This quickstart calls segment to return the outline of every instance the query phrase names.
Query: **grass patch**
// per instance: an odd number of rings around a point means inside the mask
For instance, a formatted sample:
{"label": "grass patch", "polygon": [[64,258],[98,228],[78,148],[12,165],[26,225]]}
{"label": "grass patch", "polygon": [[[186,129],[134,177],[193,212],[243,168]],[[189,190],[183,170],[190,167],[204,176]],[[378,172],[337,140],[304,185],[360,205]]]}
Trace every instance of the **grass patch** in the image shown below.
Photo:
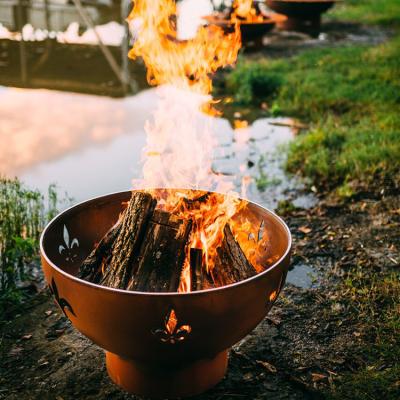
{"label": "grass patch", "polygon": [[392,26],[397,27],[400,23],[400,2],[396,0],[346,0],[342,3],[337,5],[330,14],[334,18],[361,22],[368,24],[379,24],[388,27]]}
{"label": "grass patch", "polygon": [[334,389],[326,396],[331,399],[376,399],[380,398],[391,400],[398,399],[400,384],[399,380],[400,372],[400,348],[398,344],[400,340],[400,306],[398,301],[400,297],[400,273],[378,274],[374,273],[366,274],[361,268],[350,272],[341,289],[341,301],[347,303],[350,314],[358,334],[362,336],[363,344],[360,354],[367,364],[358,371],[342,375],[336,383]]}
{"label": "grass patch", "polygon": [[[299,136],[290,149],[287,164],[288,171],[301,173],[311,178],[315,185],[331,188],[344,185],[353,180],[369,181],[375,174],[397,176],[400,156],[400,43],[400,34],[388,42],[374,47],[362,45],[325,49],[312,49],[290,59],[248,61],[241,57],[236,69],[226,76],[226,89],[239,105],[260,105],[263,101],[283,114],[310,121],[312,127],[307,134]],[[365,22],[386,23],[390,20],[393,27],[400,27],[400,2],[396,0],[376,1],[350,1],[335,11],[334,16],[362,20],[361,16],[366,16]]]}
{"label": "grass patch", "polygon": [[34,264],[39,263],[39,237],[45,223],[57,213],[57,195],[55,185],[50,186],[48,192],[48,204],[45,205],[44,197],[40,192],[26,188],[17,180],[12,180],[0,177],[0,322],[14,304],[22,300],[23,294],[18,288],[19,284],[30,278],[30,273]]}

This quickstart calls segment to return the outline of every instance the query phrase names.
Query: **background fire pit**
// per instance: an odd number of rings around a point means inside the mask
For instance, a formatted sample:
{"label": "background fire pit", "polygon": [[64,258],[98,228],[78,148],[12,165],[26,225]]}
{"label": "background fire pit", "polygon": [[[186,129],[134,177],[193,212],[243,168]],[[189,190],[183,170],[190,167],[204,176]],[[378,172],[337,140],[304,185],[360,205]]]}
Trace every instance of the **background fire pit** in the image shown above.
{"label": "background fire pit", "polygon": [[338,0],[266,0],[267,6],[276,12],[287,16],[287,19],[279,22],[278,25],[281,29],[287,30],[291,30],[308,33],[316,37],[320,33],[321,23],[321,14],[325,12],[332,7]]}
{"label": "background fire pit", "polygon": [[113,381],[129,392],[154,397],[167,397],[186,396],[202,392],[214,385],[224,376],[227,365],[227,349],[246,335],[263,319],[272,306],[284,284],[289,262],[291,242],[290,232],[282,220],[270,211],[250,202],[243,212],[255,225],[264,221],[264,228],[269,234],[269,247],[266,251],[265,258],[275,257],[277,261],[263,272],[247,280],[220,288],[187,293],[154,293],[130,292],[101,286],[78,279],[76,275],[80,265],[95,244],[115,222],[123,208],[122,203],[129,200],[131,192],[127,191],[96,198],[77,205],[63,212],[50,222],[41,236],[41,249],[42,263],[46,279],[57,303],[75,327],[106,351],[106,361],[109,374]]}
{"label": "background fire pit", "polygon": [[[262,47],[262,37],[269,32],[279,23],[283,23],[287,19],[286,16],[279,14],[272,13],[268,14],[263,14],[263,21],[239,21],[242,43],[245,47],[252,43],[253,43],[255,47]],[[224,13],[217,13],[215,14],[203,17],[209,24],[220,26],[227,30],[233,29],[233,23],[226,17]]]}

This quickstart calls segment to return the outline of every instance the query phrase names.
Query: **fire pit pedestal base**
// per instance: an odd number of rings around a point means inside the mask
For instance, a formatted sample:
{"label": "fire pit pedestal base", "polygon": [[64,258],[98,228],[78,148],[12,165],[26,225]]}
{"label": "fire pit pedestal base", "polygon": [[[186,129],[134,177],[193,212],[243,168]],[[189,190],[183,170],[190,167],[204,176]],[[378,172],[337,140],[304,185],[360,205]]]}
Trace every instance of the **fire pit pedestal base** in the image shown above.
{"label": "fire pit pedestal base", "polygon": [[108,373],[113,382],[128,392],[134,394],[154,398],[185,397],[195,395],[205,391],[214,386],[223,378],[226,372],[228,360],[228,352],[224,351],[213,357],[215,358],[199,360],[192,363],[179,366],[165,366],[144,364],[133,360],[125,359],[117,355],[110,352],[106,352],[106,363]]}

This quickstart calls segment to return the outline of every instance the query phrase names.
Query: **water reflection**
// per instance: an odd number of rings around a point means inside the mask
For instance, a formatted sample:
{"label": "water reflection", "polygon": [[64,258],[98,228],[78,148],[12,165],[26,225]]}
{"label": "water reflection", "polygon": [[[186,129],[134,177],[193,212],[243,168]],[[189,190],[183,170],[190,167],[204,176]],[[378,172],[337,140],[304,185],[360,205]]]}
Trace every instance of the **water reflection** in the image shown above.
{"label": "water reflection", "polygon": [[[157,100],[156,89],[148,89],[134,96],[119,99],[54,91],[7,88],[0,88],[0,172],[9,176],[18,176],[30,186],[45,191],[49,184],[55,182],[77,201],[114,191],[130,189],[132,179],[141,177],[141,152],[146,140],[144,125],[155,109]],[[286,157],[281,148],[292,139],[293,134],[289,127],[276,124],[276,120],[261,118],[245,128],[234,129],[227,119],[216,118],[212,120],[217,141],[213,157],[213,172],[229,176],[239,192],[244,178],[248,182],[247,195],[252,200],[273,208],[291,192],[296,193],[302,184],[295,179],[286,177],[282,167]],[[200,114],[198,121],[202,123],[211,117]],[[306,198],[305,206],[311,202]],[[261,179],[265,182],[260,188]]]}
{"label": "water reflection", "polygon": [[3,88],[0,91],[0,141],[2,145],[0,149],[0,164],[2,172],[8,175],[20,175],[45,162],[51,162],[72,153],[101,145],[123,134],[142,134],[144,123],[150,114],[154,97],[151,90],[123,99],[115,99],[104,97],[43,90],[38,90]]}

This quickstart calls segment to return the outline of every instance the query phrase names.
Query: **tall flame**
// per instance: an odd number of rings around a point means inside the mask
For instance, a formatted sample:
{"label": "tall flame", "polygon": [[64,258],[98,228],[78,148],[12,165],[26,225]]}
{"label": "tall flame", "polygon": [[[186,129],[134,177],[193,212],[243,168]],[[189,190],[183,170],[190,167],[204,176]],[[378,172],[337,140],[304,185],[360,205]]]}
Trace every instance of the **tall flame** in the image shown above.
{"label": "tall flame", "polygon": [[142,57],[147,67],[147,78],[150,85],[170,84],[183,89],[189,89],[198,93],[207,94],[211,92],[212,84],[210,74],[214,73],[218,68],[234,63],[241,45],[240,38],[240,32],[238,28],[230,33],[225,33],[222,28],[215,26],[201,26],[194,38],[182,41],[178,39],[176,26],[178,17],[176,3],[172,0],[155,0],[149,1],[137,0],[129,17],[130,22],[134,21],[139,30],[136,40],[129,54],[130,58]]}
{"label": "tall flame", "polygon": [[231,20],[235,22],[239,20],[247,22],[262,22],[264,18],[259,8],[258,3],[253,0],[234,0],[233,5],[233,9],[234,11],[231,16]]}
{"label": "tall flame", "polygon": [[[178,14],[175,0],[135,0],[133,9],[128,19],[130,24],[136,31],[135,42],[129,54],[130,58],[142,57],[146,65],[148,82],[152,85],[161,85],[158,89],[159,100],[152,121],[146,122],[147,143],[143,153],[143,179],[134,181],[134,185],[150,191],[158,199],[158,206],[179,216],[192,219],[193,229],[188,247],[203,248],[203,263],[209,272],[213,267],[217,251],[223,240],[223,230],[225,226],[245,203],[233,191],[233,184],[224,177],[211,173],[212,157],[215,142],[210,118],[198,112],[205,109],[212,113],[212,99],[210,95],[212,87],[211,75],[219,68],[234,63],[241,45],[239,24],[234,24],[234,29],[228,33],[218,26],[200,26],[195,37],[188,40],[179,40],[176,30]],[[181,280],[180,291],[190,291],[190,263],[187,255]],[[194,199],[199,193],[184,189],[215,190],[229,195],[212,194],[207,196],[201,201]],[[184,188],[177,191],[155,191],[151,188]]]}

